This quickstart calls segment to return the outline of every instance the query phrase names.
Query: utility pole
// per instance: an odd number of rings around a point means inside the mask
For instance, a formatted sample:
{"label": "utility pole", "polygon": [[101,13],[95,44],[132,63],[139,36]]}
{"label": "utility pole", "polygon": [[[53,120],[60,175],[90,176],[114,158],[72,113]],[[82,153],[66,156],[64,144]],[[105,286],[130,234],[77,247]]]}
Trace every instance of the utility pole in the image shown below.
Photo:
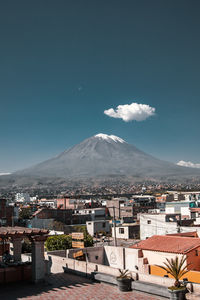
{"label": "utility pole", "polygon": [[117,246],[116,231],[116,226],[115,211],[116,207],[112,206],[113,207],[106,207],[108,208],[112,208],[113,210],[113,215],[114,227],[113,225],[114,229],[114,246]]}
{"label": "utility pole", "polygon": [[113,210],[114,224],[114,246],[117,246],[116,231],[116,226],[115,213],[115,208],[113,205]]}

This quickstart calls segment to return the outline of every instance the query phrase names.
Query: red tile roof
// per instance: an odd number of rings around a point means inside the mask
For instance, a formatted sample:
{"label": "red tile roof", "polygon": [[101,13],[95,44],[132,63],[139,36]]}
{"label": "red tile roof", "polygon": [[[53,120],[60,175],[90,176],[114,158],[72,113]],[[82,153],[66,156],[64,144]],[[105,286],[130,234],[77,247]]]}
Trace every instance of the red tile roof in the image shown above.
{"label": "red tile roof", "polygon": [[200,207],[195,207],[197,208],[190,208],[190,211],[193,212],[200,212]]}
{"label": "red tile roof", "polygon": [[167,236],[174,236],[187,237],[191,237],[198,238],[199,237],[196,231],[192,232],[190,232],[180,233],[171,234],[167,234]]}
{"label": "red tile roof", "polygon": [[146,250],[153,251],[163,252],[174,253],[185,254],[198,247],[200,247],[200,238],[183,237],[175,236],[163,236],[155,235],[145,240],[131,246],[130,247],[130,248]]}

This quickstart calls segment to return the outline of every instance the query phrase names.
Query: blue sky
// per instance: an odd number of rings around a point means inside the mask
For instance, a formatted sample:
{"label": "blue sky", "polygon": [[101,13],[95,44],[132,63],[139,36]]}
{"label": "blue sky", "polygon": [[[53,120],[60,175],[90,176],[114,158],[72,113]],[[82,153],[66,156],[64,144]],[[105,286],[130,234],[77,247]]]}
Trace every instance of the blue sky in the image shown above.
{"label": "blue sky", "polygon": [[[180,160],[200,162],[199,148],[200,92],[200,41],[199,37],[200,23],[199,13],[200,9],[200,1],[196,0],[129,0],[124,1],[112,0],[58,0],[36,0],[32,1],[22,0],[9,0],[0,2],[0,34],[1,38],[0,57],[0,172],[17,170],[52,157],[86,138],[101,132],[117,135],[141,149],[159,158],[175,162]],[[104,114],[104,110],[115,108],[119,105],[131,104],[133,102],[145,104],[155,108],[155,115],[140,122],[135,121],[125,122],[121,119],[112,118]]]}

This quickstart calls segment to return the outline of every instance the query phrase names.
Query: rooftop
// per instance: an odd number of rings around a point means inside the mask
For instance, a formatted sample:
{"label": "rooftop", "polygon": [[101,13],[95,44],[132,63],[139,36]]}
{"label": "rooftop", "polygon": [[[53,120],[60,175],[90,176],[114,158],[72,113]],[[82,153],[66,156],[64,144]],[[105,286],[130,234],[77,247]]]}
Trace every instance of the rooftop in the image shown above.
{"label": "rooftop", "polygon": [[145,250],[163,252],[185,254],[198,247],[200,247],[200,238],[195,238],[179,236],[165,236],[155,235],[145,240],[140,242],[129,247],[131,248]]}
{"label": "rooftop", "polygon": [[174,236],[187,237],[191,237],[198,238],[199,237],[196,231],[192,232],[190,232],[180,233],[171,234],[167,234],[167,236]]}
{"label": "rooftop", "polygon": [[49,231],[44,229],[30,228],[20,227],[14,226],[16,227],[0,227],[0,238],[4,238],[16,236],[23,236],[46,235],[50,232]]}
{"label": "rooftop", "polygon": [[200,207],[195,207],[197,208],[190,208],[190,211],[193,212],[200,212]]}
{"label": "rooftop", "polygon": [[128,292],[120,292],[117,286],[101,283],[95,282],[87,278],[81,276],[77,276],[72,274],[62,273],[53,274],[46,278],[45,283],[32,284],[24,282],[19,282],[15,284],[9,284],[2,286],[1,285],[0,296],[1,299],[14,300],[20,299],[21,300],[55,300],[53,299],[66,300],[64,299],[73,300],[77,299],[80,300],[88,300],[92,299],[99,300],[109,300],[113,299],[118,300],[124,299],[122,300],[156,300],[167,299],[158,296],[152,295],[145,293],[136,291]]}

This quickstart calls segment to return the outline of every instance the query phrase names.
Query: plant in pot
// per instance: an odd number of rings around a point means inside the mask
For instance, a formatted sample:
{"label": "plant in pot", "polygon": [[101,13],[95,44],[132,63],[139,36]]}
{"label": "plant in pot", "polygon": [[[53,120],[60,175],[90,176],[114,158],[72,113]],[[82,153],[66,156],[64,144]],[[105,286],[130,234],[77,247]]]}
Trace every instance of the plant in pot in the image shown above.
{"label": "plant in pot", "polygon": [[131,283],[132,279],[131,274],[128,270],[123,270],[119,269],[119,271],[120,275],[116,278],[118,285],[120,291],[130,291],[131,289]]}
{"label": "plant in pot", "polygon": [[166,259],[166,263],[165,261],[164,264],[166,266],[157,266],[159,267],[166,271],[169,274],[175,279],[174,285],[168,288],[170,295],[170,299],[173,300],[182,300],[186,299],[185,296],[187,290],[186,286],[182,285],[180,281],[180,278],[184,276],[188,271],[187,269],[189,265],[185,264],[187,258],[183,256],[182,257],[179,261],[179,259],[177,255],[174,259]]}

